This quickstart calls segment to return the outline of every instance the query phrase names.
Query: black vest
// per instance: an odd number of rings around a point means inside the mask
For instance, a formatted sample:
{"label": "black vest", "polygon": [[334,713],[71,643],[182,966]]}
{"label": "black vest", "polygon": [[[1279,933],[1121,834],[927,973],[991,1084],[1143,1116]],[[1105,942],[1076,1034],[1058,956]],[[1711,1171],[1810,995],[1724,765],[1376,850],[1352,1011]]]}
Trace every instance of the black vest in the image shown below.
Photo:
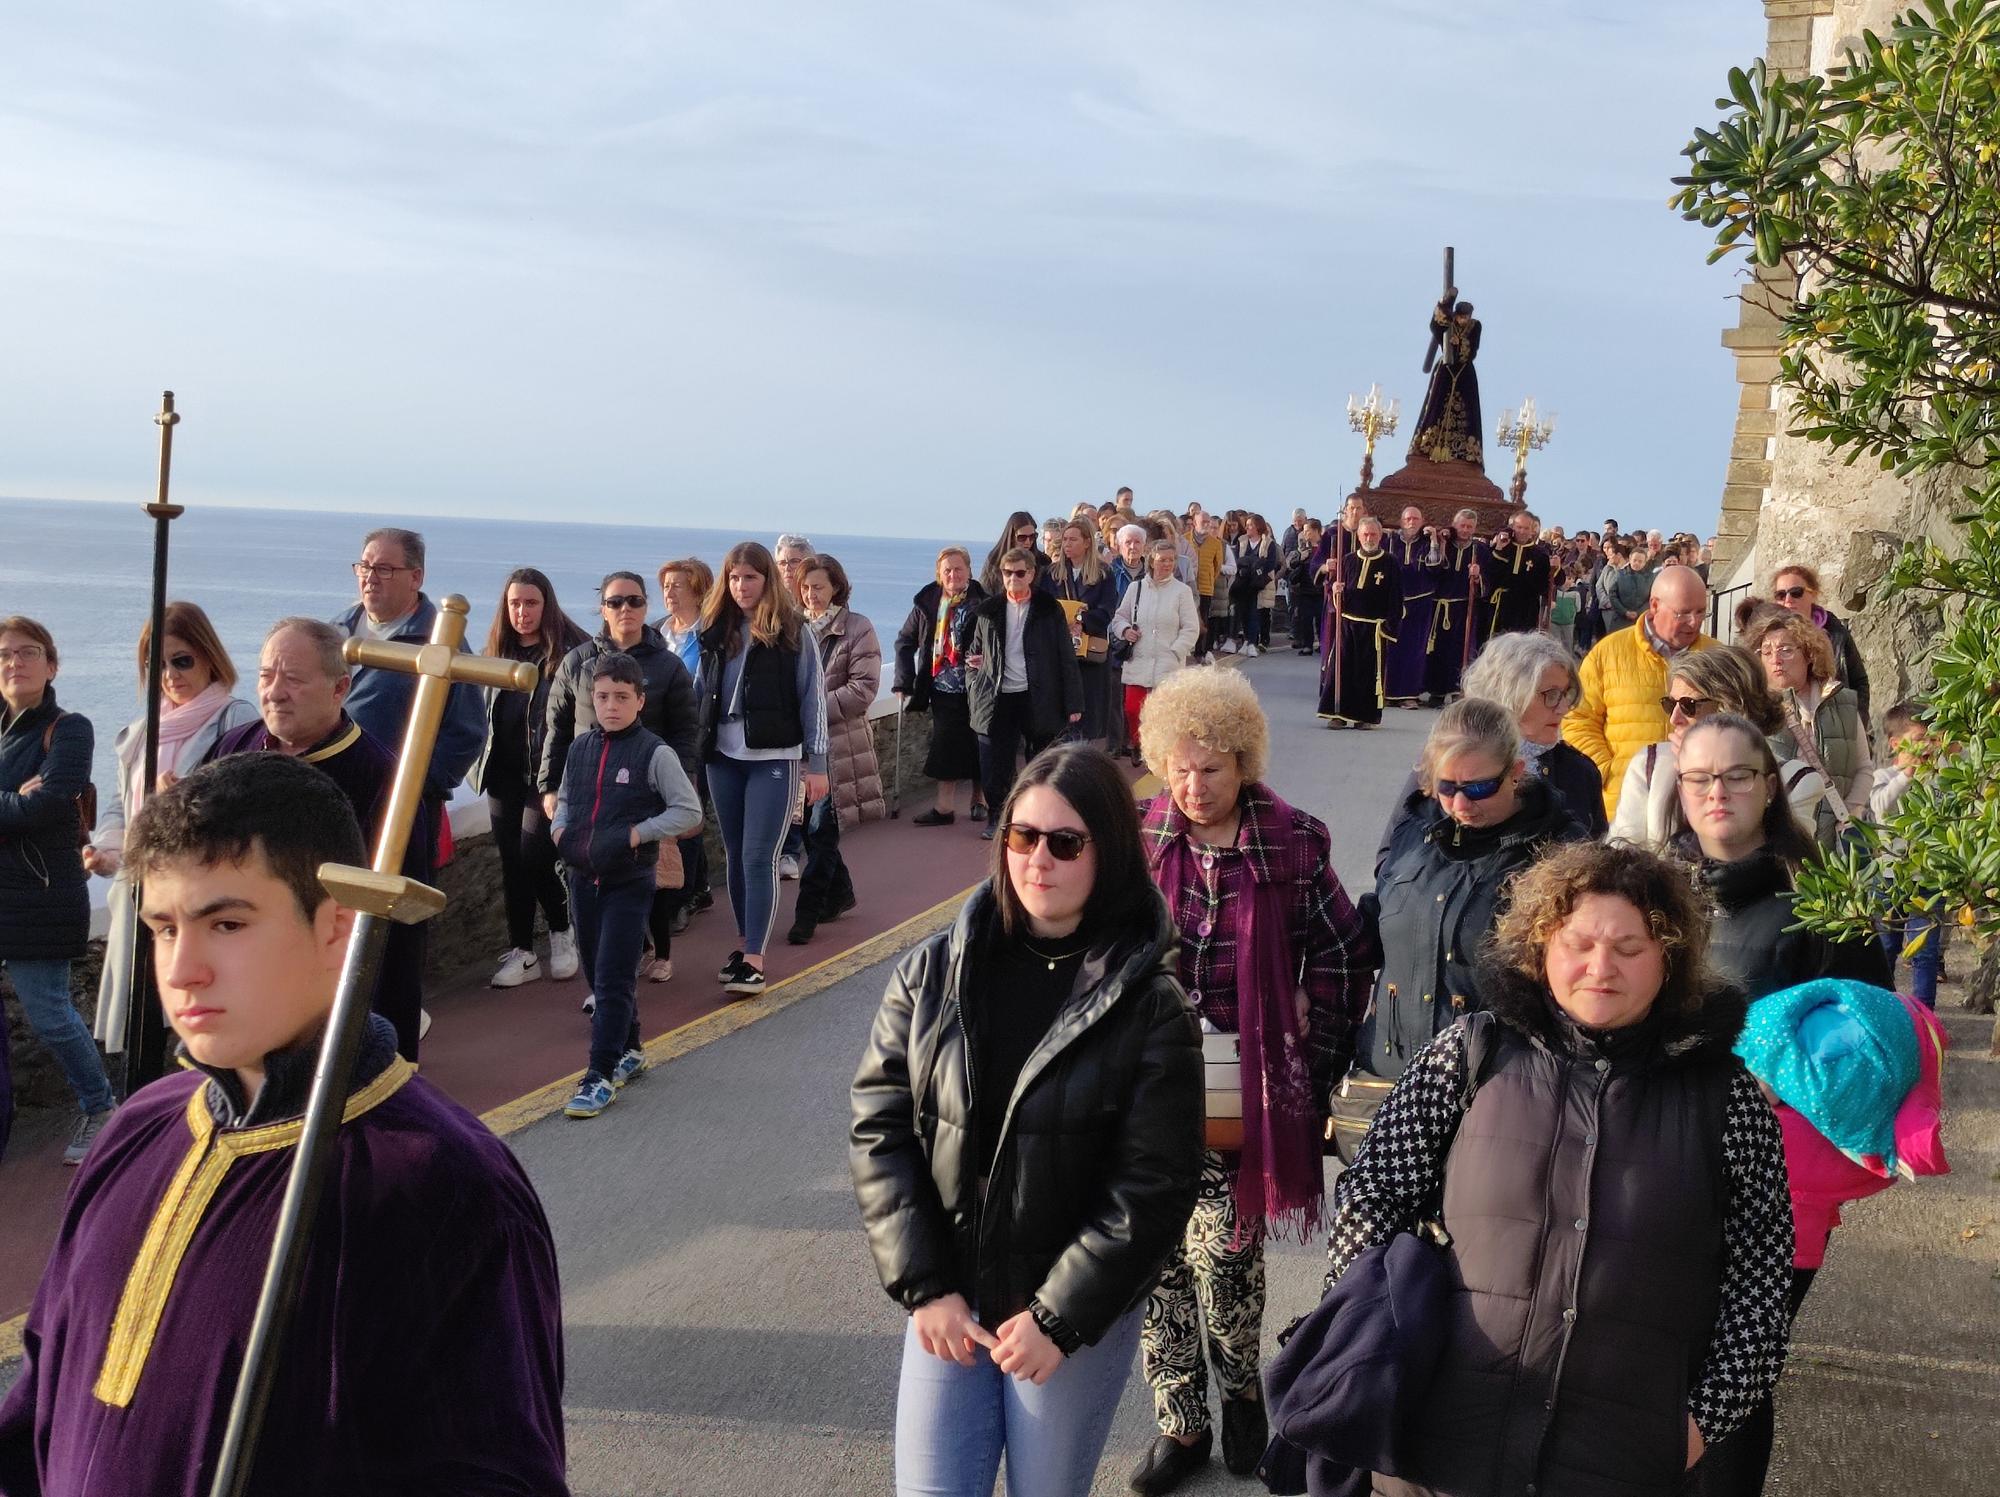
{"label": "black vest", "polygon": [[1669,1056],[1659,1035],[1620,1037],[1609,1050],[1577,1031],[1533,1039],[1510,1023],[1495,1023],[1491,1056],[1447,1157],[1443,1201],[1453,1288],[1447,1346],[1414,1442],[1423,1476],[1414,1486],[1378,1478],[1378,1490],[1520,1497],[1633,1497],[1682,1491],[1688,1397],[1704,1363],[1718,1307],[1728,1198],[1721,1138],[1734,1063],[1725,1044]]}
{"label": "black vest", "polygon": [[804,731],[797,684],[799,650],[765,645],[752,640],[743,660],[740,702],[746,748],[767,750],[802,746]]}

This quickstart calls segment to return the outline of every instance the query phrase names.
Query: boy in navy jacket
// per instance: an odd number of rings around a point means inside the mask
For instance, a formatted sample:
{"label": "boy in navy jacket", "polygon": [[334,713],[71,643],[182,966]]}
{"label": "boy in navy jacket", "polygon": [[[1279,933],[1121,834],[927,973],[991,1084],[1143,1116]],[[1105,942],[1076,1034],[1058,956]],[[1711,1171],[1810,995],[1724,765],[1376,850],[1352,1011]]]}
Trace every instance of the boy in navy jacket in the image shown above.
{"label": "boy in navy jacket", "polygon": [[588,1071],[564,1111],[571,1118],[595,1118],[616,1099],[617,1091],[646,1069],[636,1006],[636,979],[654,894],[659,842],[693,834],[703,823],[699,798],[673,750],[638,722],[645,695],[643,669],[628,654],[608,653],[594,661],[590,691],[597,725],[576,738],[569,748],[552,831],[566,869],[583,965],[595,995]]}

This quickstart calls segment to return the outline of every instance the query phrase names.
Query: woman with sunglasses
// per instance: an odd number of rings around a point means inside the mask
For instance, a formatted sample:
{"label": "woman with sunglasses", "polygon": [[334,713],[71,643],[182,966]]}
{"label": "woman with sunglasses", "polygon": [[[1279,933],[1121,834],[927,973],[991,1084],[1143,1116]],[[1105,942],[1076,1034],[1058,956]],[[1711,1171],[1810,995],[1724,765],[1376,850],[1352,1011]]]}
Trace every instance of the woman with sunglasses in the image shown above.
{"label": "woman with sunglasses", "polygon": [[[94,1027],[95,1036],[108,1055],[124,1050],[131,992],[131,956],[137,928],[136,889],[121,867],[125,831],[153,787],[163,788],[204,761],[224,733],[259,719],[256,704],[233,694],[239,676],[206,611],[191,602],[173,601],[166,605],[156,787],[142,785],[146,721],[143,712],[119,730],[115,738],[116,778],[82,860],[89,872],[115,878],[107,897],[107,940]],[[150,651],[151,621],[140,629],[136,654],[136,682],[143,698]]]}
{"label": "woman with sunglasses", "polygon": [[[1886,988],[1892,980],[1881,946],[1874,940],[1835,941],[1798,926],[1793,906],[1796,871],[1816,851],[1785,804],[1772,745],[1757,725],[1730,713],[1703,717],[1685,732],[1678,755],[1676,825],[1671,851],[1691,864],[1715,907],[1708,952],[1710,965],[1752,1001],[1818,978],[1839,976]],[[1774,1413],[1767,1394],[1737,1434],[1720,1443],[1690,1489],[1704,1497],[1753,1497],[1762,1490],[1774,1433]],[[1794,1318],[1826,1251],[1824,1218],[1820,1233],[1795,1234],[1787,1313]],[[1796,1163],[1803,1141],[1786,1128],[1788,1163]]]}
{"label": "woman with sunglasses", "polygon": [[[1686,732],[1695,723],[1722,712],[1748,719],[1768,737],[1784,728],[1784,715],[1778,699],[1769,689],[1757,657],[1734,645],[1679,655],[1661,703],[1672,729],[1666,739],[1641,751],[1628,766],[1609,834],[1611,840],[1663,852],[1678,829],[1677,755]],[[1809,764],[1793,759],[1780,762],[1779,773],[1784,796],[1802,832],[1814,836],[1827,782]]]}
{"label": "woman with sunglasses", "polygon": [[1587,839],[1588,833],[1544,777],[1527,772],[1517,715],[1498,702],[1466,696],[1440,712],[1424,748],[1417,772],[1418,789],[1395,816],[1377,861],[1375,889],[1361,901],[1385,956],[1356,1046],[1356,1069],[1385,1083],[1394,1081],[1422,1048],[1462,1014],[1482,1007],[1474,973],[1479,949],[1496,919],[1507,880],[1553,844]]}
{"label": "woman with sunglasses", "polygon": [[758,542],[741,542],[730,550],[702,611],[702,657],[696,696],[700,715],[700,758],[726,850],[728,892],[741,944],[717,974],[727,994],[740,999],[765,991],[765,953],[776,917],[779,889],[779,861],[801,783],[808,805],[828,795],[829,726],[822,661],[799,608],[785,588],[771,553]]}
{"label": "woman with sunglasses", "polygon": [[[1037,587],[1035,553],[1015,547],[1000,558],[1001,595],[991,596],[975,608],[966,662],[970,723],[978,739],[986,803],[997,807],[1007,801],[1023,746],[1030,760],[1084,716],[1083,685],[1068,621],[1052,594]],[[992,840],[995,828],[990,824],[980,832],[982,840]]]}
{"label": "woman with sunglasses", "polygon": [[498,852],[510,947],[488,983],[506,989],[540,977],[543,970],[534,949],[535,916],[538,905],[549,928],[549,974],[558,981],[569,980],[578,970],[577,944],[555,846],[536,786],[550,690],[564,659],[588,637],[562,610],[549,577],[538,569],[526,566],[509,573],[485,642],[485,655],[535,664],[540,674],[532,694],[485,688],[486,736],[468,778],[475,791],[486,795],[494,843]]}
{"label": "woman with sunglasses", "polygon": [[1820,605],[1821,584],[1816,570],[1803,564],[1791,563],[1780,567],[1773,576],[1771,599],[1781,607],[1820,628],[1827,636],[1835,663],[1833,674],[1846,684],[1856,698],[1863,723],[1872,729],[1870,685],[1862,653],[1847,623]]}
{"label": "woman with sunglasses", "polygon": [[1252,1474],[1268,1443],[1259,1376],[1267,1231],[1302,1238],[1322,1222],[1324,1121],[1330,1089],[1346,1070],[1378,955],[1331,866],[1329,834],[1323,823],[1286,803],[1262,781],[1270,731],[1255,690],[1241,672],[1208,670],[1175,673],[1147,697],[1139,723],[1144,761],[1167,785],[1141,813],[1147,865],[1181,934],[1177,972],[1205,1031],[1235,1036],[1242,1059],[1240,1147],[1204,1151],[1200,1196],[1185,1234],[1149,1301],[1141,1348],[1159,1432],[1129,1482],[1137,1493],[1167,1493],[1207,1463],[1214,1443],[1206,1384],[1210,1364],[1220,1385],[1222,1461],[1233,1475]]}
{"label": "woman with sunglasses", "polygon": [[983,591],[989,596],[1001,592],[1000,575],[1000,559],[1007,550],[1017,547],[1028,549],[1036,561],[1038,578],[1048,565],[1050,557],[1041,549],[1041,527],[1031,511],[1019,510],[1011,514],[982,566],[978,579]]}
{"label": "woman with sunglasses", "polygon": [[1109,675],[1109,632],[1112,615],[1120,600],[1118,585],[1099,555],[1091,527],[1083,520],[1071,520],[1063,526],[1055,559],[1042,577],[1041,586],[1063,604],[1082,682],[1084,708],[1079,735],[1084,742],[1101,743],[1107,734]]}
{"label": "woman with sunglasses", "polygon": [[[569,749],[576,737],[597,726],[591,688],[595,663],[604,654],[624,653],[637,662],[645,680],[638,723],[672,748],[691,781],[695,779],[699,719],[693,677],[658,629],[647,623],[647,584],[636,572],[618,571],[606,575],[600,586],[601,627],[597,635],[572,648],[563,658],[549,689],[537,782],[543,794],[544,815],[552,823]],[[671,946],[674,914],[682,901],[682,888],[657,890],[649,922],[650,955],[641,972],[648,981],[665,982],[672,978]]]}
{"label": "woman with sunglasses", "polygon": [[888,985],[851,1092],[850,1162],[855,1192],[883,1288],[908,1313],[894,1437],[898,1493],[990,1493],[1004,1452],[1011,1497],[1070,1497],[1089,1490],[1137,1350],[1147,1294],[1182,1234],[1195,1200],[1203,1156],[1200,1036],[1173,969],[1177,932],[1148,873],[1129,785],[1107,755],[1075,744],[1052,749],[1029,764],[1004,803],[990,877],[966,902],[952,927],[905,956]]}
{"label": "woman with sunglasses", "polygon": [[1807,619],[1789,611],[1769,608],[1754,616],[1741,642],[1761,660],[1768,684],[1781,701],[1787,724],[1775,737],[1774,746],[1787,757],[1801,758],[1825,773],[1846,813],[1839,821],[1866,816],[1873,785],[1874,758],[1855,692],[1836,676],[1836,658],[1827,635]]}
{"label": "woman with sunglasses", "polygon": [[[31,1028],[57,1061],[81,1111],[64,1156],[65,1165],[79,1165],[116,1104],[112,1085],[71,994],[71,965],[86,953],[90,921],[88,881],[80,852],[81,828],[76,798],[89,786],[95,732],[88,718],[59,708],[53,684],[59,669],[57,645],[47,628],[31,618],[0,617],[0,963]],[[4,1008],[0,1008],[0,1155],[4,1152],[13,1111]]]}

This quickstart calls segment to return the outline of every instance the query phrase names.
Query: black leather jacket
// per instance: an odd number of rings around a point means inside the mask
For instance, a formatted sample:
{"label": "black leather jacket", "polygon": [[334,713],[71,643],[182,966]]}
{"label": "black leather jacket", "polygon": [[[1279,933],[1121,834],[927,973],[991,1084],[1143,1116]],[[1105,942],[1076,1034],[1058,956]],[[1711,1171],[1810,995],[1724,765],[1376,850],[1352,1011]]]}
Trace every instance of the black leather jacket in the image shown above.
{"label": "black leather jacket", "polygon": [[1083,960],[1075,991],[1021,1072],[992,1159],[974,1158],[973,1072],[961,1002],[974,1001],[968,964],[998,925],[991,887],[983,886],[967,902],[954,926],[906,955],[888,986],[851,1093],[850,1162],[856,1195],[882,1283],[891,1296],[910,1309],[953,1292],[963,1294],[990,1327],[1026,1308],[1065,1352],[1099,1340],[1122,1315],[1143,1301],[1185,1228],[1196,1198],[1203,1148],[1202,1062],[1197,1024],[1174,974],[1176,936],[1163,900],[1149,888],[1146,923],[1107,935]]}

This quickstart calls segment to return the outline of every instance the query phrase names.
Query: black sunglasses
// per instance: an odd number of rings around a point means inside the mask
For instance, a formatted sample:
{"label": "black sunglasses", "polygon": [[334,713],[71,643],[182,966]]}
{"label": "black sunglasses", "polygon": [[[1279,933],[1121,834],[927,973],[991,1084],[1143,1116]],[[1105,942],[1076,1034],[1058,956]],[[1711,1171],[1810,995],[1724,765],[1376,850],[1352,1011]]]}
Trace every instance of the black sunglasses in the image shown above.
{"label": "black sunglasses", "polygon": [[606,595],[602,600],[603,606],[608,608],[643,609],[646,605],[647,599],[643,594],[637,595]]}
{"label": "black sunglasses", "polygon": [[1081,856],[1087,844],[1092,840],[1089,834],[1071,829],[1044,830],[1030,826],[1009,822],[1000,829],[1006,848],[1011,852],[1023,855],[1031,854],[1039,842],[1046,839],[1050,852],[1056,860],[1064,862],[1074,861]]}
{"label": "black sunglasses", "polygon": [[1659,699],[1662,711],[1670,717],[1677,711],[1682,715],[1692,720],[1701,716],[1701,709],[1712,704],[1713,699],[1703,697],[1681,696],[1664,696]]}
{"label": "black sunglasses", "polygon": [[194,669],[197,663],[197,658],[194,654],[184,652],[165,657],[164,662],[165,666],[175,671],[184,673]]}
{"label": "black sunglasses", "polygon": [[1508,777],[1504,775],[1478,780],[1462,781],[1440,778],[1436,782],[1436,797],[1441,802],[1461,794],[1469,801],[1477,802],[1486,800],[1497,794]]}
{"label": "black sunglasses", "polygon": [[1774,597],[1778,600],[1799,600],[1804,598],[1809,590],[1801,585],[1788,588],[1779,588],[1774,591]]}

